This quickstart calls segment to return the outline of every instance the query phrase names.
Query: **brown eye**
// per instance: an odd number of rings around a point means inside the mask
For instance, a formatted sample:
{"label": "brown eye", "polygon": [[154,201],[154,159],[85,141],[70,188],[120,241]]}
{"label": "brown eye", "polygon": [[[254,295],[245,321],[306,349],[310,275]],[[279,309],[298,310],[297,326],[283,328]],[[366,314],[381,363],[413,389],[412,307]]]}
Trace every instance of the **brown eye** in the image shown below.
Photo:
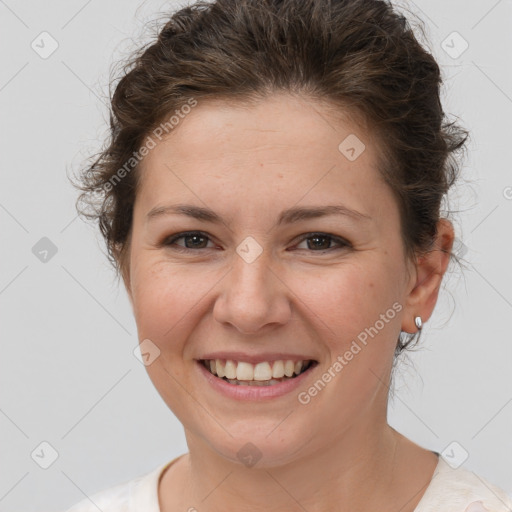
{"label": "brown eye", "polygon": [[[199,231],[193,231],[191,232],[184,232],[173,235],[162,242],[162,246],[168,247],[177,251],[192,251],[202,249],[208,249],[213,247],[207,245],[211,240],[207,234]],[[299,240],[299,244],[303,242],[307,243],[305,249],[311,252],[322,252],[336,250],[351,247],[350,243],[339,237],[325,233],[308,233]],[[178,244],[177,241],[183,239],[184,244]],[[334,242],[335,246],[332,245]]]}
{"label": "brown eye", "polygon": [[[325,251],[329,251],[333,249],[337,249],[345,247],[350,247],[350,244],[346,241],[336,236],[324,233],[309,233],[301,238],[300,243],[306,241],[307,245],[306,249],[315,252]],[[332,242],[336,243],[338,247],[332,247],[331,244]]]}
{"label": "brown eye", "polygon": [[[210,248],[205,245],[211,239],[204,233],[196,231],[190,232],[180,233],[172,236],[166,239],[162,244],[163,246],[170,247],[179,251],[182,250],[187,251],[185,250],[203,249]],[[185,241],[184,246],[180,244],[176,244],[176,240],[177,241],[182,239]]]}

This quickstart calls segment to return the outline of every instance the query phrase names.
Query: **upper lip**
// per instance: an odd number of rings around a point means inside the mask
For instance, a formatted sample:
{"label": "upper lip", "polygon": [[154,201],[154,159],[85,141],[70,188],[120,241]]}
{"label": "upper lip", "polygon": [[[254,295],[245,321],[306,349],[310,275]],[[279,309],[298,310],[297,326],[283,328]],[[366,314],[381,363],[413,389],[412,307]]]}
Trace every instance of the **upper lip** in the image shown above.
{"label": "upper lip", "polygon": [[222,360],[230,360],[247,362],[253,364],[257,364],[261,362],[271,362],[279,360],[291,360],[295,362],[300,361],[310,361],[308,360],[316,361],[316,359],[307,355],[293,354],[279,353],[275,352],[271,353],[249,354],[241,352],[231,352],[224,351],[220,352],[214,352],[205,354],[197,360],[213,360],[217,359]]}

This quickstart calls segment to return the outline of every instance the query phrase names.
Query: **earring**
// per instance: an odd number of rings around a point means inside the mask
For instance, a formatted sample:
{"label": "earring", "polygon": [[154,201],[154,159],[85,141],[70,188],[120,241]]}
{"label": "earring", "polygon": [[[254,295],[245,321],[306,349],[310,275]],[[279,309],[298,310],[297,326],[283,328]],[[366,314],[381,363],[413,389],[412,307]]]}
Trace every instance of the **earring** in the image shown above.
{"label": "earring", "polygon": [[416,326],[418,330],[421,330],[422,328],[423,323],[421,318],[420,316],[416,316],[414,320]]}

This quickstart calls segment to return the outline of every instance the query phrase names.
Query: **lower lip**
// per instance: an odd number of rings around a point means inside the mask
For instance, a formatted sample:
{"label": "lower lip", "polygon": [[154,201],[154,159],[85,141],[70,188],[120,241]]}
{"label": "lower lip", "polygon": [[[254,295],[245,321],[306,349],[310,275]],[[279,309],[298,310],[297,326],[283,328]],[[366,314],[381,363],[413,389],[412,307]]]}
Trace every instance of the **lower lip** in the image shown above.
{"label": "lower lip", "polygon": [[237,400],[251,400],[255,401],[276,398],[290,393],[298,388],[309,376],[316,364],[312,366],[298,376],[273,385],[265,386],[249,386],[232,384],[220,378],[215,376],[210,372],[206,368],[200,361],[196,361],[198,367],[200,372],[206,379],[213,388],[225,396]]}

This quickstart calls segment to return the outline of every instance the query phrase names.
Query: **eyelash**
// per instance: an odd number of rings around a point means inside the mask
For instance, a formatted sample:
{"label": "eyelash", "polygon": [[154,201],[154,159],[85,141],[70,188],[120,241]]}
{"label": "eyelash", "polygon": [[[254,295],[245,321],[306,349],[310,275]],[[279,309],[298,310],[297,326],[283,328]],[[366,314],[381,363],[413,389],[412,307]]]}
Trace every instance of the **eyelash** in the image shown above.
{"label": "eyelash", "polygon": [[[179,252],[186,252],[204,250],[210,248],[202,248],[196,249],[175,245],[176,240],[193,236],[199,236],[205,238],[211,241],[210,237],[205,232],[197,231],[190,231],[176,234],[169,237],[164,240],[161,245],[170,248]],[[317,250],[305,249],[309,252],[316,252],[323,253],[334,250],[353,247],[348,241],[336,236],[321,232],[314,232],[310,233],[307,233],[298,240],[298,244],[308,239],[316,237],[329,239],[340,245],[339,247],[331,247],[327,249],[321,249]]]}

